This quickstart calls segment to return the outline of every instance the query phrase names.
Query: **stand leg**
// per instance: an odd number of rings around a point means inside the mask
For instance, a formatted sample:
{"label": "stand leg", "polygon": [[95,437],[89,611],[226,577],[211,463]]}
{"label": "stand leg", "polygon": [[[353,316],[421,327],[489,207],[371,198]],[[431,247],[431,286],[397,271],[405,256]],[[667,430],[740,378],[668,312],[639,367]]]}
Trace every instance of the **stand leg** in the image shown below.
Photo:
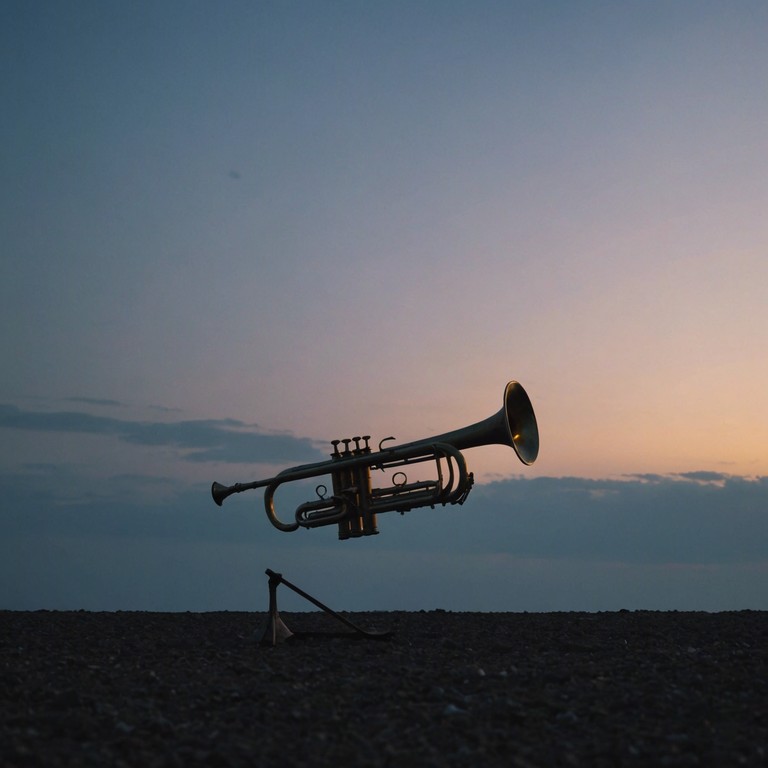
{"label": "stand leg", "polygon": [[288,628],[282,620],[279,614],[277,606],[277,586],[282,582],[282,575],[269,571],[269,614],[266,626],[259,641],[260,645],[265,645],[274,646],[289,639],[293,634]]}

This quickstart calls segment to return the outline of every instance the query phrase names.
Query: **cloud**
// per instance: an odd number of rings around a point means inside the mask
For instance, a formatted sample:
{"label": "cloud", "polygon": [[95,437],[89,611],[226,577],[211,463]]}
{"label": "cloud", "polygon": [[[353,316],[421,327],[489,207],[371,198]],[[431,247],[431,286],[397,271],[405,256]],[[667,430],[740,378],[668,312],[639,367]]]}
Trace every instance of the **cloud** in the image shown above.
{"label": "cloud", "polygon": [[565,477],[503,480],[478,487],[469,498],[482,516],[483,524],[470,532],[471,547],[482,550],[499,549],[530,557],[562,557],[639,563],[644,562],[689,563],[768,562],[768,477],[748,478],[709,472],[692,472],[684,474],[636,476],[632,479],[598,480]]}
{"label": "cloud", "polygon": [[[596,481],[573,478],[514,479],[478,487],[463,507],[413,510],[405,515],[379,515],[380,536],[339,543],[334,526],[289,534],[276,531],[266,520],[259,492],[249,492],[227,501],[223,510],[212,504],[207,485],[116,475],[69,504],[59,503],[76,489],[74,473],[39,464],[24,475],[0,477],[5,512],[0,517],[0,607],[173,610],[251,609],[266,602],[264,567],[285,571],[287,576],[333,606],[349,610],[443,607],[459,610],[606,610],[626,607],[715,610],[768,607],[768,550],[765,522],[766,481],[731,478],[723,487],[670,477],[653,481]],[[303,497],[290,483],[279,507],[285,519]],[[130,489],[156,490],[158,498],[138,502]]]}
{"label": "cloud", "polygon": [[676,478],[706,483],[714,483],[721,484],[732,477],[727,473],[708,471],[693,471],[691,472],[662,474],[650,473],[642,473],[628,474],[624,475],[625,478],[655,483],[673,480]]}
{"label": "cloud", "polygon": [[[572,477],[514,478],[476,486],[463,506],[417,508],[403,515],[378,514],[380,535],[342,545],[380,550],[455,553],[457,557],[470,554],[501,554],[519,557],[631,563],[768,563],[768,479],[724,475],[719,483],[673,475],[646,479],[596,480]],[[230,497],[220,512],[210,498],[210,483],[135,474],[116,474],[96,482],[67,467],[39,464],[0,475],[0,490],[6,511],[0,519],[7,535],[18,527],[71,533],[134,536],[164,535],[171,529],[177,537],[250,539],[278,533],[278,539],[300,547],[320,541],[332,547],[337,546],[335,526],[287,534],[276,532],[265,518],[260,489]],[[274,498],[278,517],[290,522],[298,505],[314,498],[314,485],[331,480],[321,476],[313,482],[283,484]],[[222,526],[209,527],[215,512]]]}
{"label": "cloud", "polygon": [[158,447],[162,446],[178,448],[182,458],[188,461],[203,462],[209,461],[239,463],[316,461],[322,459],[323,455],[310,439],[261,431],[255,426],[231,419],[217,420],[192,420],[172,422],[131,421],[73,411],[44,412],[23,410],[13,405],[0,405],[0,428],[51,433],[71,433],[89,435],[107,435],[129,444]]}
{"label": "cloud", "polygon": [[116,407],[122,407],[124,404],[116,400],[108,399],[85,397],[69,397],[64,399],[65,402],[80,403],[90,405]]}
{"label": "cloud", "polygon": [[[335,607],[351,610],[443,607],[458,610],[603,610],[631,607],[715,610],[768,607],[768,479],[720,475],[716,484],[707,473],[600,480],[569,477],[515,478],[477,486],[463,506],[415,509],[403,515],[379,514],[379,535],[339,543],[334,526],[282,534],[266,520],[260,491],[251,491],[229,498],[221,510],[211,502],[208,482],[190,483],[178,479],[119,474],[95,482],[70,468],[40,463],[0,476],[0,607],[187,610],[238,609],[259,605],[266,599],[263,572],[266,567],[285,571],[287,577]],[[311,498],[311,488],[290,482],[281,488],[276,498],[279,518],[290,520],[297,505]]]}

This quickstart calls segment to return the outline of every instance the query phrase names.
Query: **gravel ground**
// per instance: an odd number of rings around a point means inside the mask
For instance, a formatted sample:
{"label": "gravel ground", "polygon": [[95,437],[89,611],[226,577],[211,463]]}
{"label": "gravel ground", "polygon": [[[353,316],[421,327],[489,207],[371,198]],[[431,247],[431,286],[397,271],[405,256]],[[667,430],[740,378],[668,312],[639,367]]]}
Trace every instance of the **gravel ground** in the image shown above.
{"label": "gravel ground", "polygon": [[395,630],[392,639],[375,641],[331,634],[346,628],[323,613],[281,613],[291,630],[330,633],[300,636],[274,648],[258,647],[253,638],[266,613],[41,612],[0,612],[1,765],[6,766],[392,766],[557,766],[768,765],[768,612],[483,613],[422,612],[356,613],[347,616],[365,628]]}

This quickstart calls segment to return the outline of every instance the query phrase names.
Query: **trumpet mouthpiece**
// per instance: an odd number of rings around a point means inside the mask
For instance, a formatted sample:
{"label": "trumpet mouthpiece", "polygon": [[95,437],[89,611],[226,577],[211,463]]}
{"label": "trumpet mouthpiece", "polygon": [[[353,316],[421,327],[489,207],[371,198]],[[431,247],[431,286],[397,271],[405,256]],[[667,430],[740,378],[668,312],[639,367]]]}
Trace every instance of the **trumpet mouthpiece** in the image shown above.
{"label": "trumpet mouthpiece", "polygon": [[213,482],[211,488],[211,493],[213,500],[218,506],[222,506],[222,502],[227,495],[228,487],[221,484],[217,482]]}

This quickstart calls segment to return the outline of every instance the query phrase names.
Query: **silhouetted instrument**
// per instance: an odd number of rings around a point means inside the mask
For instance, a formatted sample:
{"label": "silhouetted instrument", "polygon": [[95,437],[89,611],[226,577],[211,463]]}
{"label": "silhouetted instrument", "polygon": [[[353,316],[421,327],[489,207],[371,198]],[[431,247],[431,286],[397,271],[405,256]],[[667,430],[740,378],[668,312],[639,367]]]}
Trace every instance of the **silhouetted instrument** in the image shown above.
{"label": "silhouetted instrument", "polygon": [[[332,441],[333,449],[330,460],[286,469],[269,479],[227,486],[214,482],[211,491],[214,502],[220,506],[229,495],[265,486],[264,503],[268,519],[279,530],[289,532],[299,529],[338,524],[340,540],[378,533],[376,515],[390,511],[404,512],[417,507],[463,503],[471,490],[474,478],[468,471],[461,450],[487,445],[499,444],[511,446],[523,464],[529,465],[535,463],[539,448],[538,428],[532,405],[523,387],[515,380],[506,385],[502,407],[495,415],[467,427],[421,440],[385,448],[384,443],[395,438],[389,437],[381,440],[377,451],[372,451],[369,445],[370,435]],[[333,494],[327,497],[327,487],[322,483],[315,488],[318,499],[301,504],[295,509],[295,522],[283,522],[277,518],[274,508],[274,494],[283,483],[319,477],[330,474]],[[399,468],[429,461],[435,461],[437,479],[409,483],[406,474]],[[372,488],[371,469],[378,470],[395,470],[389,487]]]}

